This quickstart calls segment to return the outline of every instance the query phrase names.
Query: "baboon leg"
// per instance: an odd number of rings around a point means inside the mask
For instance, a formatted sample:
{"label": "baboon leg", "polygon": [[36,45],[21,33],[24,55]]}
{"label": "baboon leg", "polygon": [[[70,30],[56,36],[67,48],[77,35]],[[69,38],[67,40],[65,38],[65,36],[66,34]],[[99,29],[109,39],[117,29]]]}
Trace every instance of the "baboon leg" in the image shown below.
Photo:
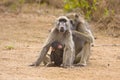
{"label": "baboon leg", "polygon": [[90,54],[90,43],[86,43],[84,46],[83,51],[84,49],[84,52],[81,56],[80,65],[81,63],[84,67],[85,66],[87,65],[87,61]]}
{"label": "baboon leg", "polygon": [[67,43],[64,50],[63,59],[63,67],[67,67],[67,66],[71,67],[75,58],[74,44],[75,43],[71,40],[72,41],[67,41],[70,43],[65,42]]}
{"label": "baboon leg", "polygon": [[49,49],[49,46],[46,46],[42,48],[41,53],[36,62],[29,66],[39,66],[39,65],[44,59]]}
{"label": "baboon leg", "polygon": [[[65,53],[63,55],[63,67],[72,66],[73,62],[72,55],[73,55],[70,50],[65,50]],[[69,55],[68,56],[68,54],[69,54]]]}
{"label": "baboon leg", "polygon": [[80,53],[77,55],[76,60],[79,60],[80,59],[79,63],[75,64],[78,66],[86,66],[87,64],[88,59],[89,61],[90,51],[90,43],[85,43],[85,44]]}
{"label": "baboon leg", "polygon": [[78,63],[80,62],[82,54],[84,53],[84,49],[83,49],[75,56],[74,65],[78,65],[79,67]]}
{"label": "baboon leg", "polygon": [[43,47],[37,60],[36,59],[36,63],[35,61],[32,65],[29,66],[39,66],[39,65],[44,59],[50,47],[52,42],[54,41],[52,40],[56,37],[55,36],[53,33],[55,32],[55,29],[53,29],[53,30],[50,34],[47,40],[46,41],[46,42]]}
{"label": "baboon leg", "polygon": [[86,46],[86,52],[84,52],[88,54],[87,55],[86,61],[88,62],[91,54],[91,43],[87,43]]}

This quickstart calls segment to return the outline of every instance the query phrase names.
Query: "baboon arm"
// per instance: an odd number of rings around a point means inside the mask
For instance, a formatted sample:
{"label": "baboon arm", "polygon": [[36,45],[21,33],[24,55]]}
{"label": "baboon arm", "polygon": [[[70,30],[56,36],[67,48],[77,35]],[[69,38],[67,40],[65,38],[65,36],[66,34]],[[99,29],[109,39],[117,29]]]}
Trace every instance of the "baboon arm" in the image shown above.
{"label": "baboon arm", "polygon": [[44,59],[49,49],[50,45],[49,44],[43,47],[37,60],[34,65],[35,66],[39,66],[39,65]]}
{"label": "baboon arm", "polygon": [[38,58],[36,62],[31,65],[32,66],[39,66],[39,65],[44,59],[50,47],[52,42],[54,41],[54,37],[53,32],[51,32],[47,40],[46,41],[46,42],[43,47]]}
{"label": "baboon arm", "polygon": [[91,43],[92,41],[92,40],[91,36],[88,35],[84,33],[78,31],[72,30],[72,34],[80,38],[80,39],[84,39],[86,41]]}

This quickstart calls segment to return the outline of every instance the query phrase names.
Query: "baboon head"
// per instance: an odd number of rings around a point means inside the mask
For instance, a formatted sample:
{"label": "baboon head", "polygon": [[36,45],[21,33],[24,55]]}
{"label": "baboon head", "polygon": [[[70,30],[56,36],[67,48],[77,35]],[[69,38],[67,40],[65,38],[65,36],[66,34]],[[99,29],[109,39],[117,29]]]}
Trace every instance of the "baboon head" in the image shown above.
{"label": "baboon head", "polygon": [[56,24],[56,28],[58,31],[63,33],[71,29],[71,27],[70,20],[65,16],[62,16],[58,17]]}
{"label": "baboon head", "polygon": [[70,20],[70,22],[72,25],[71,29],[72,27],[72,30],[77,30],[77,29],[81,22],[83,22],[82,16],[81,18],[77,13],[70,13],[65,16]]}
{"label": "baboon head", "polygon": [[64,49],[64,45],[57,41],[54,41],[51,45],[51,46],[54,50],[59,49]]}

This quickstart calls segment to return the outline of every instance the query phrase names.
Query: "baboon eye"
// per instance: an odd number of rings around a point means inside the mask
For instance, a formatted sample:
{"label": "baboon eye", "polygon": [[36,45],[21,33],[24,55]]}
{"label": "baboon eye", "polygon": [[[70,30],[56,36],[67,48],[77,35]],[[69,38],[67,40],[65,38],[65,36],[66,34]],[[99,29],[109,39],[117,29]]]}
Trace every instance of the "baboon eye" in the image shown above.
{"label": "baboon eye", "polygon": [[63,18],[59,19],[59,22],[67,22],[67,20],[65,19],[61,19]]}

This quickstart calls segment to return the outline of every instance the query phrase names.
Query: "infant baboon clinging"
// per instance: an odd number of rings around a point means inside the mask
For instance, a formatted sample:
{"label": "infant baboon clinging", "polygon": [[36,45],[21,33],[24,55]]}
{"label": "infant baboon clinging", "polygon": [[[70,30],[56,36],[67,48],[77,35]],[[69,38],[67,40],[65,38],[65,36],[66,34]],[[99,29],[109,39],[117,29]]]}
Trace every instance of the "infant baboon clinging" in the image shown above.
{"label": "infant baboon clinging", "polygon": [[63,58],[64,45],[63,45],[60,43],[56,41],[52,43],[51,46],[52,50],[50,55],[51,63],[56,66],[60,66],[62,64]]}
{"label": "infant baboon clinging", "polygon": [[47,67],[52,67],[55,66],[53,67],[57,66],[61,66],[61,65],[63,61],[63,55],[64,47],[66,47],[57,41],[56,41],[52,43],[51,46],[51,53],[45,56],[45,57],[43,61],[44,65],[49,66]]}
{"label": "infant baboon clinging", "polygon": [[72,66],[75,56],[74,48],[74,44],[72,36],[72,33],[70,27],[71,29],[71,24],[69,19],[65,16],[60,16],[56,21],[56,26],[51,30],[50,35],[49,35],[47,40],[40,53],[40,55],[36,62],[31,65],[32,66],[38,66],[44,59],[51,45],[54,41],[58,41],[59,42],[65,46],[64,48],[63,55],[63,63],[62,61],[63,67],[68,67]]}

